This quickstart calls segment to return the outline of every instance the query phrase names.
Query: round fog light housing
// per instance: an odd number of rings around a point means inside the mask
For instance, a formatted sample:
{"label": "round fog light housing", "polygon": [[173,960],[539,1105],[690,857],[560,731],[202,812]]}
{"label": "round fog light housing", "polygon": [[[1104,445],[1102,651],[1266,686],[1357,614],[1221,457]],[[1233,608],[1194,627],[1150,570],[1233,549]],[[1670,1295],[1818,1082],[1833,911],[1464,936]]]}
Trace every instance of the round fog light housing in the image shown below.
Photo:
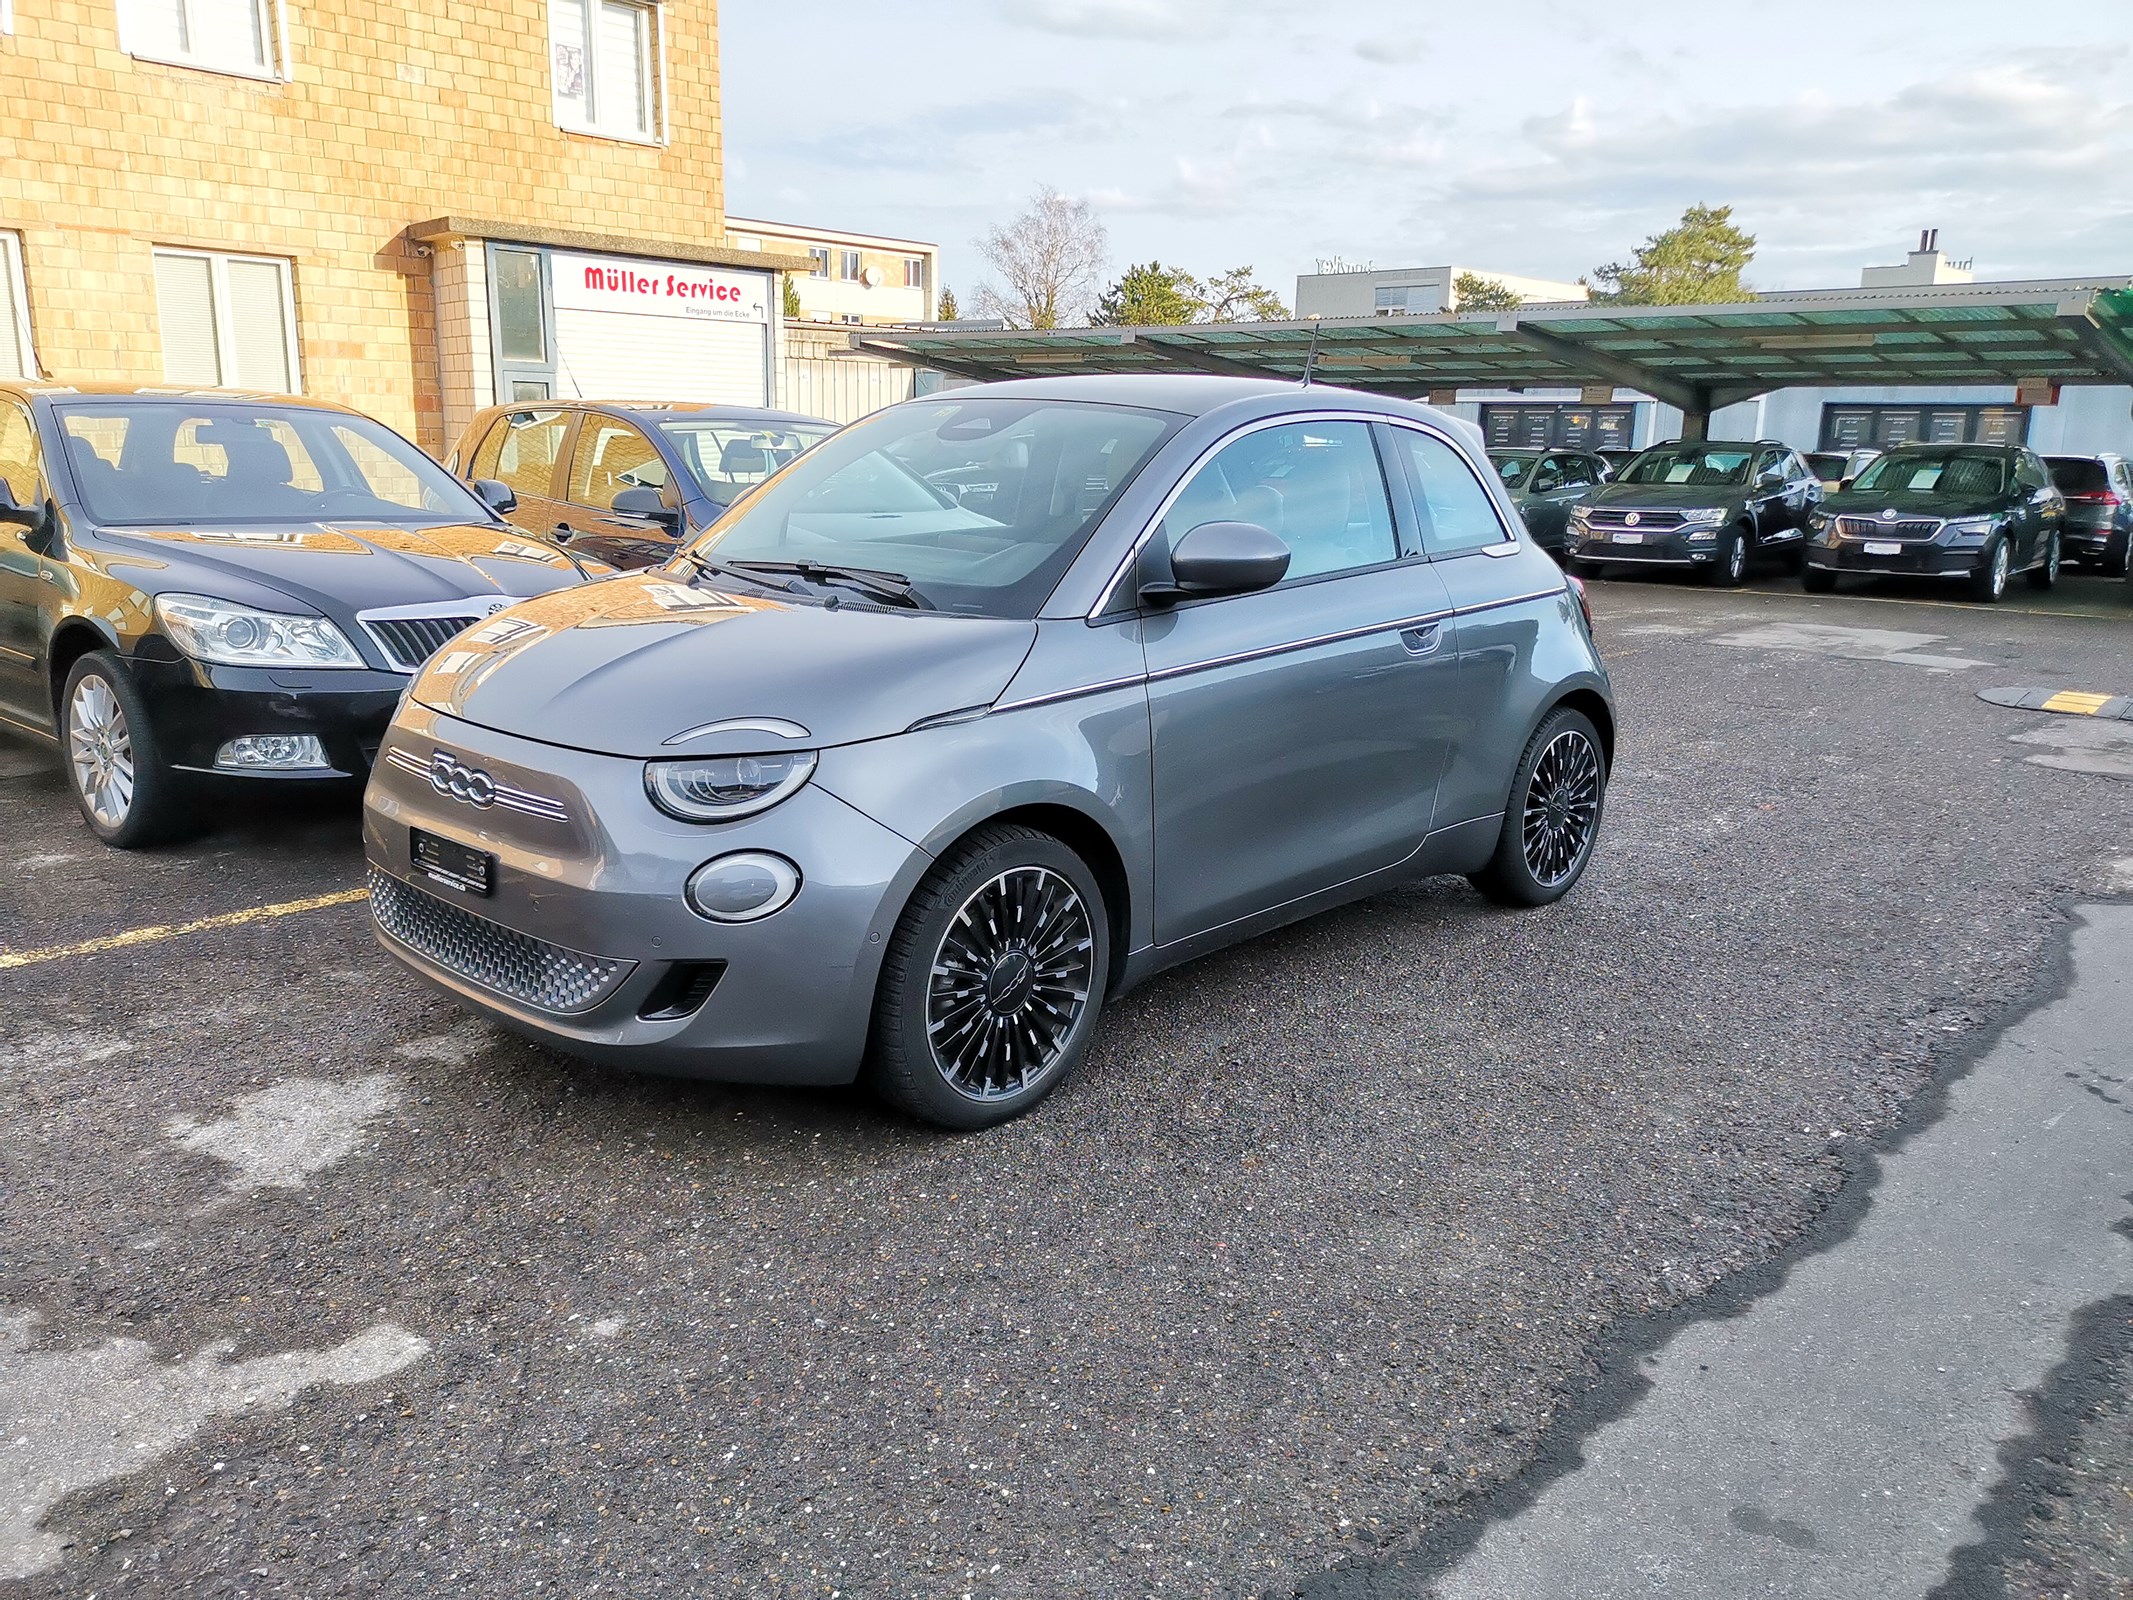
{"label": "round fog light housing", "polygon": [[223,744],[216,753],[214,764],[218,770],[245,772],[254,771],[292,771],[325,768],[330,766],[320,738],[309,735],[254,735],[235,738]]}
{"label": "round fog light housing", "polygon": [[771,916],[791,902],[802,884],[798,867],[782,856],[762,851],[743,851],[718,857],[697,868],[686,882],[685,897],[692,911],[709,920],[722,923],[750,922]]}

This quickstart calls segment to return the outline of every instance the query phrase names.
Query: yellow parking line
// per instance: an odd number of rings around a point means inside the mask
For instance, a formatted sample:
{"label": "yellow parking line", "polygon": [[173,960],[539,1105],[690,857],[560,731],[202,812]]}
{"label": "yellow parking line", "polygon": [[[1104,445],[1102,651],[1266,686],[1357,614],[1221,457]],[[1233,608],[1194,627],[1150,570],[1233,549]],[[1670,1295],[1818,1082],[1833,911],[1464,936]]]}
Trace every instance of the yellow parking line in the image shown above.
{"label": "yellow parking line", "polygon": [[357,901],[367,898],[367,890],[358,888],[220,914],[179,924],[149,926],[69,945],[38,950],[0,951],[0,971],[68,957],[106,952],[208,930],[229,927]]}
{"label": "yellow parking line", "polygon": [[2094,714],[2116,697],[2110,695],[2073,691],[2061,691],[2052,695],[2042,703],[2041,710],[2078,714]]}

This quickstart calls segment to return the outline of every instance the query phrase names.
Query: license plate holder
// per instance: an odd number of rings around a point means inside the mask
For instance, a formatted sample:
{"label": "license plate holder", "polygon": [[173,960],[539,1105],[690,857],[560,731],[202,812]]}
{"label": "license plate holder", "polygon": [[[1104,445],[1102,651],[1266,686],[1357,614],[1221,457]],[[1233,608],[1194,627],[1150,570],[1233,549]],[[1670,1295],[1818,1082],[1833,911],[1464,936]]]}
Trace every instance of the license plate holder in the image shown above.
{"label": "license plate holder", "polygon": [[1863,544],[1864,552],[1869,555],[1878,556],[1894,556],[1902,554],[1904,548],[1900,543],[1884,541],[1869,541]]}
{"label": "license plate holder", "polygon": [[1611,534],[1611,541],[1618,544],[1631,545],[1641,544],[1645,538],[1642,532],[1616,531]]}
{"label": "license plate holder", "polygon": [[493,854],[477,850],[453,840],[416,828],[410,830],[410,860],[414,871],[429,881],[462,893],[486,898],[493,893],[496,859]]}

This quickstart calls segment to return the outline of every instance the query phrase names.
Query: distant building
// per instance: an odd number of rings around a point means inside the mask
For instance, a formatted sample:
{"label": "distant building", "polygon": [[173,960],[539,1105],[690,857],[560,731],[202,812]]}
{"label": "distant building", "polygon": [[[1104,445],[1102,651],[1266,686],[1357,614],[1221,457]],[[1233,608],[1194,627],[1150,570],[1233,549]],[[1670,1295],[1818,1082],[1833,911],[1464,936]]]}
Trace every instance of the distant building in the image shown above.
{"label": "distant building", "polygon": [[727,246],[741,252],[810,257],[813,270],[793,276],[805,321],[851,325],[876,325],[924,322],[934,318],[939,290],[937,245],[914,240],[730,217],[726,218]]}
{"label": "distant building", "polygon": [[1296,314],[1299,318],[1422,315],[1456,309],[1454,285],[1464,272],[1510,287],[1526,302],[1586,301],[1590,295],[1585,285],[1459,266],[1430,267],[1373,269],[1305,274],[1297,277]]}
{"label": "distant building", "polygon": [[1938,249],[1936,228],[1921,232],[1919,248],[1910,253],[1905,263],[1894,266],[1871,266],[1861,269],[1861,288],[1922,287],[1973,282],[1972,261],[1952,262]]}

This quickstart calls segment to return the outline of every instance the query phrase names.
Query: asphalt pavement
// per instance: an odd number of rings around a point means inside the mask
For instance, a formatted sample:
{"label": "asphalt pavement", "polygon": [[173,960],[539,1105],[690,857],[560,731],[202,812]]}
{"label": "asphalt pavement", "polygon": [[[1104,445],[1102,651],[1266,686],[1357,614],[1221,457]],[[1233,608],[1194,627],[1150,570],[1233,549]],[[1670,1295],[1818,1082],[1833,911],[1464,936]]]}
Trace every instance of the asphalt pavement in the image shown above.
{"label": "asphalt pavement", "polygon": [[1428,1576],[1634,1403],[1615,1378],[1681,1319],[1802,1251],[1878,1172],[1868,1153],[1975,1059],[1982,1034],[2059,992],[2073,904],[2133,893],[2133,727],[1984,704],[1988,686],[2133,691],[2133,635],[2100,589],[2094,615],[1700,590],[1645,579],[1592,586],[1624,730],[1603,844],[1583,885],[1554,909],[1507,913],[1451,879],[1384,896],[1176,971],[1119,1004],[1086,1071],[1025,1120],[954,1138],[894,1119],[859,1092],[790,1094],[634,1079],[571,1062],[475,1022],[401,974],[367,935],[351,796],[266,796],[223,807],[210,834],[147,856],[105,853],[80,827],[48,762],[0,745],[0,796],[17,840],[0,898],[0,1589],[12,1595],[1277,1595]]}

